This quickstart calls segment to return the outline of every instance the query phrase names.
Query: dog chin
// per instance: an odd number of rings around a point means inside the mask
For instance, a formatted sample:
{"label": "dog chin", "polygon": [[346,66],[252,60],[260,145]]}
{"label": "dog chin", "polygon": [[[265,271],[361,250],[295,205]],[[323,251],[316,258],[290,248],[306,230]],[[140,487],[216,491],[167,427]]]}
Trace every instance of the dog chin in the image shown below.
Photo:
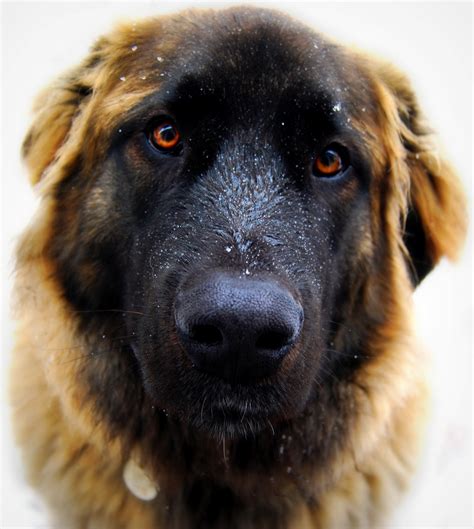
{"label": "dog chin", "polygon": [[268,414],[260,413],[256,414],[237,407],[214,407],[211,415],[203,414],[196,414],[188,419],[193,428],[199,432],[218,441],[244,439],[254,437],[265,430],[274,431],[275,418]]}

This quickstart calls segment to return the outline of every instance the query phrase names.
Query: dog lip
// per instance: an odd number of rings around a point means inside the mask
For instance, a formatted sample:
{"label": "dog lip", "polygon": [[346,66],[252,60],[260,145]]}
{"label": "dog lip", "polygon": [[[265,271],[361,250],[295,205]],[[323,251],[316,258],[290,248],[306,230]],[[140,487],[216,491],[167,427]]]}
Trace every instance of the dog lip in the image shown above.
{"label": "dog lip", "polygon": [[[244,423],[250,421],[254,424],[264,423],[266,424],[269,418],[275,416],[275,410],[271,410],[255,409],[252,404],[247,401],[247,403],[239,405],[235,403],[226,405],[227,404],[222,403],[215,405],[209,410],[205,414],[207,420],[201,421],[205,424],[216,426],[229,426],[234,427]],[[200,418],[202,420],[202,412]]]}

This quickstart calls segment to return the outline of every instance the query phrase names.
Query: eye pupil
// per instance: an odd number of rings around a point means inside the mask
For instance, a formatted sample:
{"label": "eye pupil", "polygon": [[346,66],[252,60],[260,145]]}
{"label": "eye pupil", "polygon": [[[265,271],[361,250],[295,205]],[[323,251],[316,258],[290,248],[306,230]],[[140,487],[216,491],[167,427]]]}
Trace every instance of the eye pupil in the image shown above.
{"label": "eye pupil", "polygon": [[177,131],[175,129],[172,125],[165,125],[160,128],[158,132],[159,134],[159,139],[163,141],[164,142],[173,142],[175,139],[177,135]]}
{"label": "eye pupil", "polygon": [[335,151],[331,150],[327,150],[321,157],[320,163],[324,166],[327,167],[331,167],[339,164],[340,160],[339,156]]}
{"label": "eye pupil", "polygon": [[163,152],[169,152],[176,148],[179,144],[181,139],[180,134],[175,124],[169,121],[165,121],[156,126],[152,131],[150,135],[150,140],[154,147]]}
{"label": "eye pupil", "polygon": [[343,159],[341,155],[336,148],[329,147],[324,150],[316,159],[314,165],[313,171],[316,176],[320,176],[327,177],[334,176],[339,173],[344,169],[344,164]]}

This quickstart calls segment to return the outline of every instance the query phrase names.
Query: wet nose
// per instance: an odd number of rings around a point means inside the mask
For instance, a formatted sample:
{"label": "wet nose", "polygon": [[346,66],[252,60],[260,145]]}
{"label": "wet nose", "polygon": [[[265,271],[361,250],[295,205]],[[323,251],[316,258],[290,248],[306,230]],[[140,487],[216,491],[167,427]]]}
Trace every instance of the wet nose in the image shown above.
{"label": "wet nose", "polygon": [[198,284],[179,292],[176,299],[175,310],[175,320],[179,338],[186,352],[197,369],[233,382],[243,382],[270,376],[276,372],[283,359],[298,340],[303,322],[303,308],[287,289],[274,280],[270,279],[243,278],[223,273],[215,273]]}

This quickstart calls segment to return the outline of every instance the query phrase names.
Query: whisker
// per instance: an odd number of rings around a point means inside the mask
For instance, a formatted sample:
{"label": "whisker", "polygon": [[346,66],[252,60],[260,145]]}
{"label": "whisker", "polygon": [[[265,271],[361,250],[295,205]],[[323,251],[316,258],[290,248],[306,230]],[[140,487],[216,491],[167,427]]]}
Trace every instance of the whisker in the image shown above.
{"label": "whisker", "polygon": [[355,353],[342,350],[330,349],[326,349],[325,352],[330,353],[334,353],[335,356],[331,358],[332,360],[337,361],[341,361],[341,358],[371,358],[371,355],[368,355],[364,353],[358,352]]}
{"label": "whisker", "polygon": [[[91,344],[84,344],[80,345],[76,345],[68,347],[46,348],[42,348],[41,351],[49,352],[64,351],[64,352],[71,351],[77,349],[82,349],[91,347]],[[132,334],[125,335],[113,338],[106,339],[110,342],[116,342],[122,340],[126,340],[135,337],[136,335],[132,333]]]}
{"label": "whisker", "polygon": [[122,309],[98,309],[96,310],[79,310],[71,311],[69,312],[78,314],[85,313],[92,313],[90,314],[99,313],[114,313],[131,314],[136,315],[147,316],[147,314],[139,311],[126,310]]}
{"label": "whisker", "polygon": [[272,435],[275,436],[275,431],[273,426],[270,420],[268,419],[267,418],[267,422],[272,432]]}
{"label": "whisker", "polygon": [[57,361],[49,360],[48,362],[49,364],[58,365],[62,365],[77,361],[94,358],[94,357],[98,357],[104,354],[112,352],[109,348],[105,350],[99,351],[91,351],[83,355],[73,358],[65,359],[67,360]]}
{"label": "whisker", "polygon": [[227,468],[228,466],[228,464],[226,450],[226,442],[225,437],[224,435],[222,439],[223,455],[224,463]]}
{"label": "whisker", "polygon": [[207,397],[208,396],[204,396],[204,397],[201,407],[201,422],[203,425],[204,421],[203,418],[204,408]]}
{"label": "whisker", "polygon": [[244,421],[246,412],[247,412],[248,406],[248,401],[246,400],[245,399],[243,411],[241,418],[241,425]]}
{"label": "whisker", "polygon": [[[334,374],[332,370],[325,366],[321,365],[318,368],[323,375],[326,376],[330,377],[332,379],[337,382],[341,382],[340,381],[336,375]],[[315,378],[314,381],[317,385],[319,389],[323,390],[323,386],[322,383]]]}

